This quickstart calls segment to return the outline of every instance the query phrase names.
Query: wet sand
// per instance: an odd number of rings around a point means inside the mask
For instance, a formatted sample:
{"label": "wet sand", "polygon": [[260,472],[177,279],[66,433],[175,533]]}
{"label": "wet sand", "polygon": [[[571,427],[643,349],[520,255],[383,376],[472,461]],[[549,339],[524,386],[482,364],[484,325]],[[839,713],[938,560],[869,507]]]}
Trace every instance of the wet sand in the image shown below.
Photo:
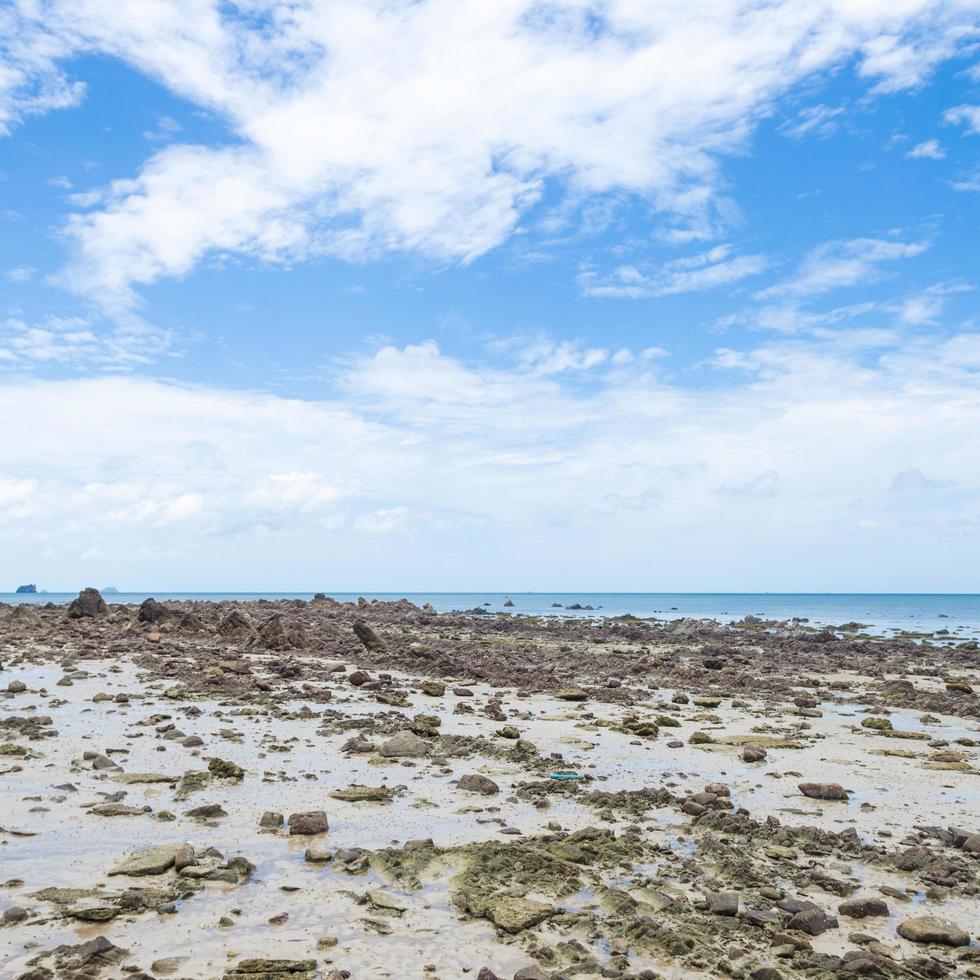
{"label": "wet sand", "polygon": [[[0,915],[0,974],[4,977],[366,977],[685,977],[980,976],[980,657],[974,644],[920,636],[885,640],[864,635],[858,624],[821,632],[797,623],[659,623],[627,619],[584,621],[436,613],[404,603],[264,602],[104,608],[92,598],[91,609],[17,609],[0,618]],[[289,816],[325,813],[328,830],[315,823]]]}

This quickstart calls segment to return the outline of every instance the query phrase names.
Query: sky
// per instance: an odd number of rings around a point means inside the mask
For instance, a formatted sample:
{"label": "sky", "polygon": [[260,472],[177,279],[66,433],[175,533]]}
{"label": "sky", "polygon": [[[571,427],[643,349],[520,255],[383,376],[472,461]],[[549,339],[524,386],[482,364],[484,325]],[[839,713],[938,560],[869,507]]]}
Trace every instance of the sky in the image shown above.
{"label": "sky", "polygon": [[980,592],[980,0],[568,0],[241,0],[0,0],[0,592],[30,581],[53,591],[112,584],[124,590],[419,591],[424,590]]}

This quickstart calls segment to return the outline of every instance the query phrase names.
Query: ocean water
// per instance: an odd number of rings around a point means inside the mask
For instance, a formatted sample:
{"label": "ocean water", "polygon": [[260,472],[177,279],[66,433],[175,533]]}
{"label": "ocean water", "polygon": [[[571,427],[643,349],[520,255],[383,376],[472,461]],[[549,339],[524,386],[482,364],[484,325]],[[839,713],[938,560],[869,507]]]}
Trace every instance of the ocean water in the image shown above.
{"label": "ocean water", "polygon": [[[337,593],[326,593],[340,601],[355,601],[361,594],[367,599],[392,600],[404,597],[419,605],[429,603],[439,612],[485,607],[488,611],[530,615],[613,616],[625,614],[662,619],[689,617],[714,619],[725,623],[749,615],[781,620],[799,617],[816,626],[858,622],[866,625],[871,633],[891,634],[900,631],[931,633],[946,629],[953,638],[980,637],[980,594],[684,593],[391,593]],[[214,601],[268,599],[311,599],[314,593],[218,593],[152,592],[159,601],[176,600]],[[0,594],[0,603],[68,603],[76,593],[6,594]],[[105,593],[106,602],[138,604],[151,593]],[[571,610],[573,604],[593,609]]]}

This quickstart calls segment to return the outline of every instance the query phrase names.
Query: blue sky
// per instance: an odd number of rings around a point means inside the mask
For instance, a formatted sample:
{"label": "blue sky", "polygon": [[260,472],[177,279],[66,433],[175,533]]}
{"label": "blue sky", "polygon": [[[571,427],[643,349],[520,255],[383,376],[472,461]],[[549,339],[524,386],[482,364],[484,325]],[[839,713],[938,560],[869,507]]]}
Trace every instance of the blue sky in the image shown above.
{"label": "blue sky", "polygon": [[429,0],[420,3],[151,0],[130,4],[23,2],[0,8],[0,412],[0,535],[9,576],[58,589],[96,581],[143,589],[506,589],[975,591],[980,515],[980,324],[977,311],[980,198],[980,4],[965,2],[668,3]]}

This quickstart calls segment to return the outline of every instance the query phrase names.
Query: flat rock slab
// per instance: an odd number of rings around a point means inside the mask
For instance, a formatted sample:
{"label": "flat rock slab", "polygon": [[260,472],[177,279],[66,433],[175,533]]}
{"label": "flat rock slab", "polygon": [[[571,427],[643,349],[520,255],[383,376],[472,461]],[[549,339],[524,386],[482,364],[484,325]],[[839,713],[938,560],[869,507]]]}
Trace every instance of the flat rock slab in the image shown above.
{"label": "flat rock slab", "polygon": [[510,933],[515,934],[540,923],[557,914],[558,910],[549,904],[525,898],[503,898],[491,903],[488,908],[488,916],[494,924]]}
{"label": "flat rock slab", "polygon": [[108,872],[110,876],[120,875],[133,876],[142,876],[162,874],[174,866],[177,853],[187,844],[177,843],[148,848],[136,853]]}
{"label": "flat rock slab", "polygon": [[347,802],[388,802],[392,797],[392,792],[389,788],[384,786],[376,787],[353,785],[346,788],[333,791],[328,794],[331,798]]}

